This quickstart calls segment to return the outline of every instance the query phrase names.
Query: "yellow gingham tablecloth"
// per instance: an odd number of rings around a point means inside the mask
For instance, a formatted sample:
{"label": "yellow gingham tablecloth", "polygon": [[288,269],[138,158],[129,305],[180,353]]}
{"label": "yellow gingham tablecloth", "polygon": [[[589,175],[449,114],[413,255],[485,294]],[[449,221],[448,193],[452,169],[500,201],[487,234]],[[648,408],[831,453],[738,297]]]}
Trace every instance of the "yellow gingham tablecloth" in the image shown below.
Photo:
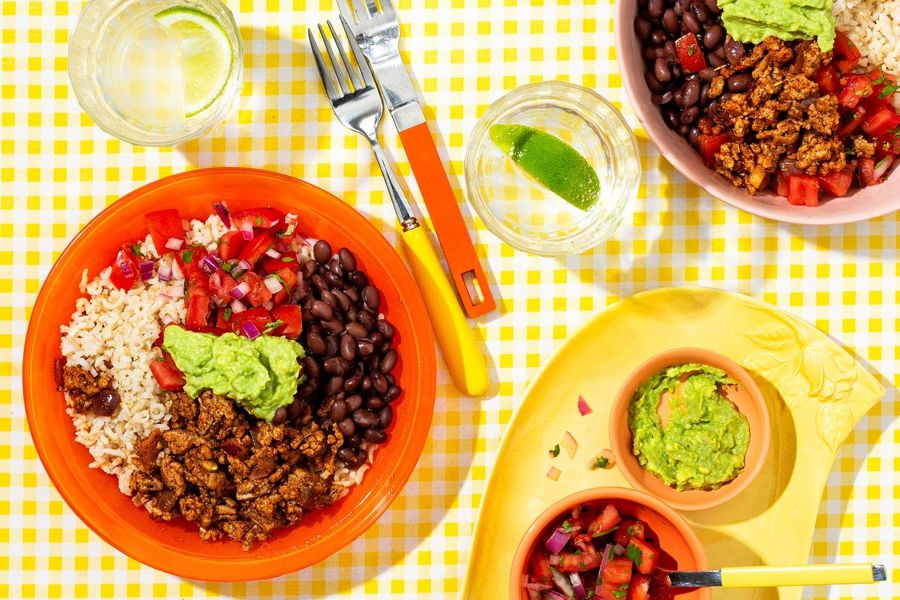
{"label": "yellow gingham tablecloth", "polygon": [[[496,365],[499,384],[481,401],[460,397],[441,362],[433,428],[419,465],[399,498],[369,532],[319,565],[275,580],[232,585],[189,582],[144,567],[107,546],[81,523],[51,486],[30,441],[21,398],[21,353],[30,307],[46,273],[69,239],[104,206],[140,185],[188,169],[218,165],[262,167],[306,179],[357,206],[395,241],[395,218],[367,143],[336,122],[324,98],[305,39],[307,26],[338,14],[331,0],[229,0],[245,42],[245,84],[237,111],[211,134],[174,149],[135,148],[103,134],[80,109],[67,81],[66,43],[82,4],[66,0],[1,0],[0,9],[0,385],[0,598],[161,598],[254,597],[459,598],[476,514],[501,436],[531,377],[564,339],[601,308],[643,289],[686,284],[711,286],[749,294],[805,318],[846,345],[888,389],[887,397],[861,421],[840,453],[820,507],[810,559],[895,563],[900,547],[898,403],[898,225],[900,214],[854,225],[821,228],[784,225],[750,216],[711,198],[675,171],[639,131],[644,177],[633,213],[614,239],[581,256],[553,260],[515,252],[484,229],[467,204],[463,208],[501,307],[477,326]],[[452,172],[460,186],[466,136],[489,103],[521,84],[549,79],[567,80],[597,89],[621,107],[632,125],[638,127],[622,90],[614,46],[611,0],[399,0],[404,56],[421,86],[432,128],[440,131]],[[807,598],[897,598],[900,586],[891,585],[809,589]],[[411,172],[389,120],[383,137],[405,177]]]}

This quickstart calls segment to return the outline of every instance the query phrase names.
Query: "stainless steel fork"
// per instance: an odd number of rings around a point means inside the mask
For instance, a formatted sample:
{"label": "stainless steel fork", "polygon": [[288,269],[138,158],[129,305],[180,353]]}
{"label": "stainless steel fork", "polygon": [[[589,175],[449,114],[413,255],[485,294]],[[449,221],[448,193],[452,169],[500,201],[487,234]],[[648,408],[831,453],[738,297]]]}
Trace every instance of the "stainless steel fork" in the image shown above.
{"label": "stainless steel fork", "polygon": [[329,20],[328,27],[333,44],[321,23],[318,29],[331,66],[326,64],[312,29],[308,30],[309,42],[325,89],[338,120],[348,128],[366,137],[371,144],[402,228],[402,240],[414,275],[420,289],[451,376],[459,389],[468,395],[477,396],[485,392],[490,382],[483,354],[465,317],[426,232],[413,215],[410,204],[377,139],[377,130],[383,114],[383,104],[370,69],[352,34],[344,22],[344,28],[358,67],[354,67],[346,54],[335,30]]}

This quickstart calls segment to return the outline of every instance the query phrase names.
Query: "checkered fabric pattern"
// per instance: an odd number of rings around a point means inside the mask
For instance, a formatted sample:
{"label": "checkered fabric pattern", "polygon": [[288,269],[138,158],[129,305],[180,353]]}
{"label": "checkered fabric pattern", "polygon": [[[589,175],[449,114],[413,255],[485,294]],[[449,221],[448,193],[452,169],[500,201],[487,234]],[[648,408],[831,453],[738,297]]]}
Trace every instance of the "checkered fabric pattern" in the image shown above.
{"label": "checkered fabric pattern", "polygon": [[[351,597],[362,598],[459,598],[474,522],[500,438],[531,378],[559,344],[598,310],[635,292],[660,286],[705,285],[746,293],[802,317],[844,343],[889,390],[883,402],[861,421],[840,453],[820,507],[810,560],[873,561],[893,566],[900,551],[900,431],[897,426],[899,268],[897,258],[899,213],[856,225],[817,228],[779,224],[742,213],[708,196],[673,169],[638,130],[644,177],[634,209],[615,238],[582,255],[553,260],[514,252],[485,229],[467,204],[462,208],[499,300],[499,309],[476,325],[496,366],[497,381],[485,399],[460,398],[441,363],[432,433],[417,468],[400,497],[369,532],[315,567],[270,581],[230,585],[189,582],[144,567],[106,545],[79,521],[52,487],[30,442],[21,397],[21,353],[30,307],[50,266],[71,237],[103,207],[137,186],[186,169],[221,165],[262,167],[304,178],[355,205],[395,241],[395,218],[367,144],[335,122],[321,90],[305,40],[306,27],[338,13],[331,0],[228,0],[245,40],[245,85],[236,111],[209,135],[172,149],[136,148],[106,136],[80,109],[67,80],[67,40],[82,5],[74,0],[0,0],[0,597],[49,598]],[[460,186],[467,135],[489,103],[524,83],[558,78],[594,88],[621,107],[632,126],[639,127],[621,87],[613,39],[613,0],[396,0],[402,21],[403,55],[418,80],[432,129],[440,132],[446,162]],[[900,587],[890,585],[809,589],[807,598],[896,598]],[[404,177],[411,171],[390,123],[382,134]]]}

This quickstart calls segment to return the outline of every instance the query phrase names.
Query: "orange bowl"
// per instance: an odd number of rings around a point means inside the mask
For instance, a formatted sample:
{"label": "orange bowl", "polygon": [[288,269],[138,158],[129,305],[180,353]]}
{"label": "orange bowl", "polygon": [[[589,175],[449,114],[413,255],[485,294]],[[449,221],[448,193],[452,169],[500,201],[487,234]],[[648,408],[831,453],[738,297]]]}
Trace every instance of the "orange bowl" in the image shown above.
{"label": "orange bowl", "polygon": [[[510,574],[509,591],[509,600],[529,600],[525,585],[527,581],[526,566],[530,555],[536,548],[541,547],[550,533],[548,529],[558,518],[568,513],[577,505],[592,503],[613,503],[622,515],[642,520],[647,524],[650,532],[656,536],[661,552],[659,567],[668,570],[703,570],[707,568],[707,559],[700,541],[684,519],[674,510],[656,498],[635,490],[612,487],[601,487],[578,492],[566,497],[552,505],[538,517],[528,530],[519,545],[514,556]],[[711,596],[708,587],[678,594],[679,600],[708,600]]]}
{"label": "orange bowl", "polygon": [[[36,449],[50,478],[72,510],[100,537],[127,555],[147,565],[181,577],[212,581],[235,581],[268,578],[304,568],[326,558],[365,532],[392,503],[410,476],[421,453],[430,428],[436,388],[436,367],[433,335],[422,298],[405,263],[383,236],[357,211],[321,189],[287,176],[254,169],[223,168],[194,171],[169,177],[133,191],[101,212],[73,239],[50,272],[38,296],[28,327],[24,351],[23,382],[26,414]],[[267,205],[299,215],[301,233],[310,237],[327,239],[334,247],[348,246],[373,283],[382,290],[382,310],[396,327],[401,363],[395,373],[405,393],[396,401],[396,419],[363,480],[333,506],[311,513],[295,526],[280,530],[269,540],[244,551],[237,541],[202,542],[193,523],[156,521],[118,490],[116,478],[88,466],[92,460],[86,448],[74,441],[74,426],[66,413],[63,394],[55,389],[52,363],[60,354],[60,326],[69,321],[79,294],[78,285],[85,268],[91,278],[108,265],[121,244],[146,236],[145,213],[158,209],[177,208],[183,217],[204,218],[212,213],[211,203],[225,199],[232,210]]]}
{"label": "orange bowl", "polygon": [[[708,509],[731,500],[747,487],[762,469],[770,444],[770,421],[765,401],[757,385],[746,371],[734,361],[713,351],[695,348],[679,348],[655,355],[637,368],[627,377],[616,396],[611,410],[609,435],[617,463],[627,480],[636,488],[651,494],[677,509],[687,511]],[[736,389],[729,388],[725,394],[748,420],[750,428],[750,442],[745,458],[745,466],[735,479],[714,490],[701,490],[679,491],[666,485],[663,481],[642,467],[632,451],[632,435],[628,423],[628,407],[637,388],[646,380],[664,368],[685,363],[699,363],[722,369],[739,384]]]}

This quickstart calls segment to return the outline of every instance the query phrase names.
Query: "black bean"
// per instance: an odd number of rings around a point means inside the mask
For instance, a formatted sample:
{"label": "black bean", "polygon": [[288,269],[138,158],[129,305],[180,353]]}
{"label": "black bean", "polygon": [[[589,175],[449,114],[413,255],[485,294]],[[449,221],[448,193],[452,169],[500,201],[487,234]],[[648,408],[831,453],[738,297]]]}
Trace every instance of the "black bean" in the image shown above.
{"label": "black bean", "polygon": [[312,285],[319,290],[325,290],[329,289],[329,284],[327,280],[320,274],[316,273],[311,278]]}
{"label": "black bean", "polygon": [[395,332],[393,325],[388,321],[383,319],[376,322],[376,328],[378,332],[382,334],[385,338],[389,340],[393,339]]}
{"label": "black bean", "polygon": [[353,412],[352,418],[355,423],[361,427],[366,428],[374,426],[378,421],[378,417],[371,411],[365,408],[361,408]]}
{"label": "black bean", "polygon": [[725,43],[723,48],[724,54],[723,58],[727,59],[728,63],[734,65],[745,55],[745,49],[743,44],[734,40]]}
{"label": "black bean", "polygon": [[684,99],[684,88],[675,91],[673,95],[673,100],[676,105],[680,108],[684,108],[685,104]]}
{"label": "black bean", "polygon": [[668,64],[675,64],[678,62],[677,55],[677,49],[674,41],[670,40],[665,43],[663,50],[663,54],[667,59]]}
{"label": "black bean", "polygon": [[351,448],[347,447],[340,448],[337,453],[337,458],[343,462],[347,465],[352,466],[357,459],[356,455]]}
{"label": "black bean", "polygon": [[729,90],[736,93],[743,92],[749,89],[753,82],[752,76],[745,73],[733,75],[726,80],[727,86]]}
{"label": "black bean", "polygon": [[716,15],[720,14],[720,10],[718,6],[718,0],[705,0],[705,3],[708,9],[712,14]]}
{"label": "black bean", "polygon": [[380,444],[387,440],[387,436],[383,430],[379,429],[371,428],[366,431],[363,437],[367,442],[375,444]]}
{"label": "black bean", "polygon": [[330,320],[322,322],[323,327],[328,333],[335,334],[342,332],[344,328],[344,325],[339,319],[333,318]]}
{"label": "black bean", "polygon": [[[328,292],[336,301],[336,307],[340,308],[341,310],[346,312],[351,306],[351,301],[347,295],[343,292],[339,290],[335,290],[332,292]],[[324,292],[322,298],[324,301]]]}
{"label": "black bean", "polygon": [[719,57],[714,54],[709,54],[706,58],[707,62],[711,67],[716,68],[723,66],[727,61],[724,59]]}
{"label": "black bean", "polygon": [[336,357],[339,353],[339,344],[338,340],[335,335],[329,335],[325,340],[326,344],[326,348],[325,357]]}
{"label": "black bean", "polygon": [[303,398],[307,398],[313,395],[316,391],[316,386],[309,382],[303,385],[299,390],[299,395]]}
{"label": "black bean", "polygon": [[388,381],[391,386],[395,385],[396,383],[396,378],[393,374],[387,373],[389,374],[385,374],[385,377]]}
{"label": "black bean", "polygon": [[651,92],[656,93],[663,93],[665,90],[665,88],[653,74],[649,70],[644,72],[645,80]]}
{"label": "black bean", "polygon": [[361,295],[364,303],[368,309],[376,313],[380,305],[380,294],[376,288],[372,286],[367,286],[362,289]]}
{"label": "black bean", "polygon": [[357,468],[361,466],[367,462],[368,458],[368,454],[361,449],[357,447],[354,451],[355,458],[352,464],[353,468]]}
{"label": "black bean", "polygon": [[646,19],[640,16],[635,19],[634,26],[635,32],[639,40],[646,40],[651,35],[653,28],[652,24]]}
{"label": "black bean", "polygon": [[317,262],[314,260],[308,260],[303,263],[301,268],[301,272],[304,279],[309,279],[315,273],[317,266]]}
{"label": "black bean", "polygon": [[329,321],[333,318],[334,314],[332,306],[321,300],[315,300],[311,306],[310,311],[313,316],[322,320],[323,321]]}
{"label": "black bean", "polygon": [[696,19],[702,23],[706,23],[710,17],[710,13],[708,9],[704,4],[703,0],[693,0],[691,7],[691,12]]}
{"label": "black bean", "polygon": [[353,420],[349,417],[340,421],[337,426],[338,430],[346,437],[352,436],[356,431],[356,426]]}
{"label": "black bean", "polygon": [[708,28],[703,37],[703,44],[707,49],[712,50],[716,48],[721,43],[724,38],[725,32],[723,27],[719,24],[716,24]]}
{"label": "black bean", "polygon": [[320,301],[324,302],[333,308],[338,308],[338,304],[337,299],[332,292],[327,290],[323,290],[320,295]]}
{"label": "black bean", "polygon": [[366,407],[372,411],[376,412],[382,408],[385,404],[384,400],[378,396],[372,396],[367,399],[366,403]]}
{"label": "black bean", "polygon": [[351,322],[346,327],[346,332],[350,334],[353,337],[357,339],[366,337],[369,333],[368,329],[365,326],[358,322]]}
{"label": "black bean", "polygon": [[679,126],[680,116],[680,112],[677,108],[669,107],[663,113],[665,122],[671,129],[675,129]]}
{"label": "black bean", "polygon": [[378,418],[378,424],[382,429],[386,429],[390,425],[393,420],[393,410],[390,405],[386,405],[379,411]]}
{"label": "black bean", "polygon": [[313,331],[308,334],[307,339],[307,345],[312,352],[316,354],[325,354],[326,350],[326,343],[324,338],[319,334]]}
{"label": "black bean", "polygon": [[697,143],[702,132],[696,127],[692,127],[689,132],[688,138],[691,144],[695,144]]}
{"label": "black bean", "polygon": [[678,16],[681,16],[687,11],[690,4],[691,0],[676,0],[674,8],[675,11]]}
{"label": "black bean", "polygon": [[361,271],[357,271],[351,274],[348,278],[351,284],[356,288],[361,290],[362,289],[369,285],[369,280],[365,273]]}
{"label": "black bean", "polygon": [[329,271],[324,276],[325,280],[329,283],[331,287],[335,288],[340,288],[344,287],[344,283],[342,277],[335,272]]}
{"label": "black bean", "polygon": [[303,413],[306,406],[305,402],[302,398],[296,397],[288,409],[288,412],[290,419],[295,420],[299,418]]}
{"label": "black bean", "polygon": [[365,339],[359,339],[357,343],[359,354],[365,357],[373,354],[375,350],[374,344],[370,341]]}
{"label": "black bean", "polygon": [[348,334],[344,334],[340,340],[340,351],[341,357],[348,361],[353,361],[356,357],[356,343],[353,337]]}
{"label": "black bean", "polygon": [[355,394],[346,398],[347,409],[349,412],[353,412],[359,409],[363,404],[363,397],[357,394]]}
{"label": "black bean", "polygon": [[344,277],[345,271],[338,257],[334,257],[328,265],[327,268],[329,271],[335,274],[339,277]]}
{"label": "black bean", "polygon": [[[690,106],[684,110],[681,116],[681,123],[685,127],[694,123],[699,116],[700,108],[696,106]],[[682,133],[683,136],[689,133],[689,129],[685,129]]]}
{"label": "black bean", "polygon": [[700,99],[699,101],[701,106],[708,106],[710,98],[709,97],[709,92],[710,84],[705,83],[701,86]]}
{"label": "black bean", "polygon": [[363,391],[367,391],[371,389],[372,385],[371,378],[368,376],[364,376],[361,385]]}
{"label": "black bean", "polygon": [[318,377],[320,373],[320,368],[318,362],[310,356],[308,356],[303,359],[303,371],[309,379],[314,379]]}
{"label": "black bean", "polygon": [[380,364],[380,368],[381,372],[386,374],[391,372],[396,365],[398,356],[396,350],[392,349],[387,351],[381,359]]}
{"label": "black bean", "polygon": [[660,46],[664,44],[668,38],[666,34],[663,30],[658,29],[653,32],[651,36],[651,40],[655,45]]}
{"label": "black bean", "polygon": [[363,373],[361,370],[357,370],[352,374],[346,377],[344,384],[345,391],[350,392],[354,391],[361,384],[363,377]]}
{"label": "black bean", "polygon": [[357,271],[357,264],[356,259],[354,255],[349,249],[345,248],[341,248],[339,252],[339,257],[341,266],[347,271]]}
{"label": "black bean", "polygon": [[669,82],[672,78],[672,74],[666,61],[664,58],[657,58],[654,64],[654,75],[659,82]]}
{"label": "black bean", "polygon": [[326,372],[332,375],[343,375],[347,370],[349,366],[348,361],[341,357],[337,356],[324,360],[323,367]]}
{"label": "black bean", "polygon": [[658,19],[662,16],[665,9],[665,4],[664,0],[649,0],[647,10],[649,15],[654,19]]}
{"label": "black bean", "polygon": [[385,337],[379,332],[375,331],[368,337],[368,340],[371,341],[374,347],[378,348],[382,347],[386,345],[389,347],[390,343],[386,341]]}
{"label": "black bean", "polygon": [[682,77],[683,73],[682,68],[680,64],[674,64],[671,68],[673,75],[674,79],[679,79]]}
{"label": "black bean", "polygon": [[324,240],[318,240],[313,247],[313,253],[316,261],[320,264],[325,264],[332,258],[332,249],[329,243]]}
{"label": "black bean", "polygon": [[678,131],[679,135],[684,136],[686,136],[689,132],[689,126],[684,124],[680,125],[677,131]]}
{"label": "black bean", "polygon": [[682,29],[695,34],[699,34],[702,30],[701,24],[692,12],[686,11],[682,17]]}
{"label": "black bean", "polygon": [[358,310],[355,306],[351,306],[346,312],[347,320],[350,321],[355,321],[357,318],[358,314]]}
{"label": "black bean", "polygon": [[385,394],[384,398],[386,402],[390,403],[398,398],[402,392],[402,389],[398,386],[392,385]]}
{"label": "black bean", "polygon": [[93,413],[100,416],[111,416],[116,410],[120,403],[120,399],[119,395],[115,390],[106,388],[102,390],[92,397],[90,408]]}
{"label": "black bean", "polygon": [[339,422],[345,418],[347,413],[347,409],[348,409],[346,400],[335,400],[330,407],[329,416],[333,422]]}
{"label": "black bean", "polygon": [[672,8],[666,9],[662,17],[662,24],[666,31],[674,34],[678,32],[680,24],[677,16]]}
{"label": "black bean", "polygon": [[653,61],[660,55],[660,49],[652,46],[647,46],[642,49],[642,55],[645,61],[646,61],[652,65]]}
{"label": "black bean", "polygon": [[334,396],[338,394],[343,389],[344,381],[343,377],[339,375],[336,375],[330,378],[329,378],[325,388],[325,392],[326,396]]}
{"label": "black bean", "polygon": [[688,80],[683,89],[684,104],[687,108],[696,105],[700,98],[701,86],[699,79],[695,79]]}
{"label": "black bean", "polygon": [[389,388],[389,384],[381,372],[377,371],[373,371],[370,376],[371,376],[373,387],[377,392],[382,394],[386,393]]}
{"label": "black bean", "polygon": [[707,82],[711,81],[717,74],[715,70],[708,68],[706,68],[698,72],[698,75],[700,79]]}
{"label": "black bean", "polygon": [[272,419],[271,423],[274,425],[279,425],[283,424],[286,420],[288,415],[288,409],[285,407],[279,407],[275,412]]}

